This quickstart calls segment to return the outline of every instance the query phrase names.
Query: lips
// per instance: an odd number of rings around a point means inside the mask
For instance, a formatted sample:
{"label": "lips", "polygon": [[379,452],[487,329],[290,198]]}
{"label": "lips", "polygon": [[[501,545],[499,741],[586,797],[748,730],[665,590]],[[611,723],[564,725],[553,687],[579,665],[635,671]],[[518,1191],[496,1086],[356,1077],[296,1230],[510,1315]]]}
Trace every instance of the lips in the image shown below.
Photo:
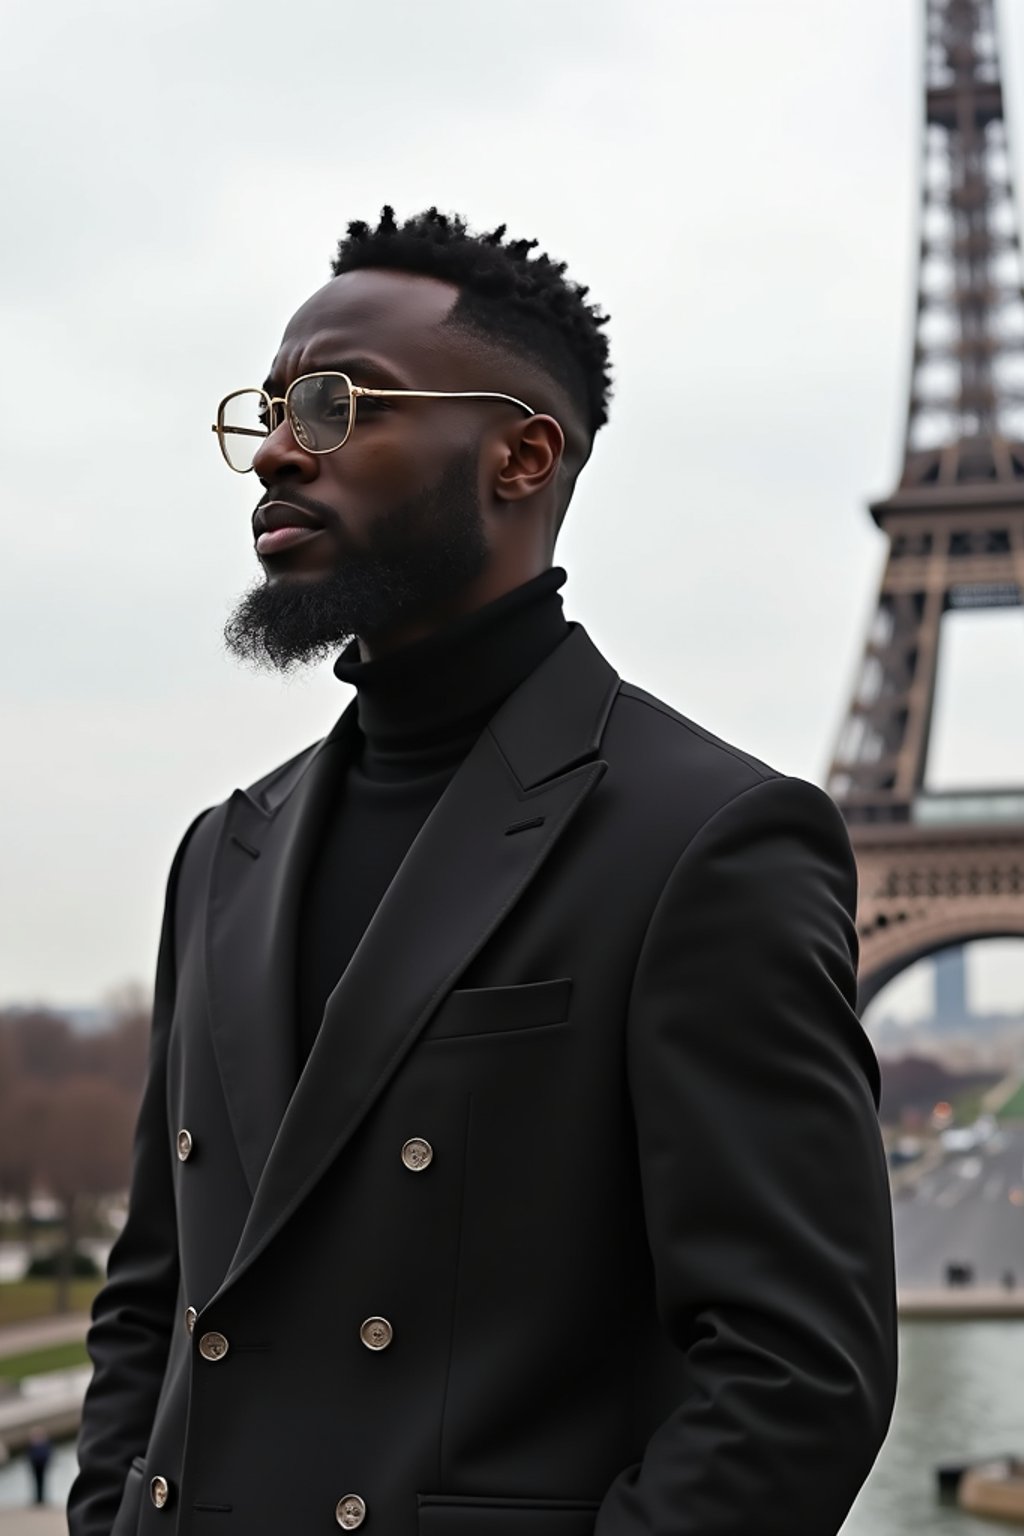
{"label": "lips", "polygon": [[324,523],[308,511],[283,500],[272,500],[261,503],[257,508],[252,520],[256,551],[260,556],[274,555],[308,541],[323,530]]}

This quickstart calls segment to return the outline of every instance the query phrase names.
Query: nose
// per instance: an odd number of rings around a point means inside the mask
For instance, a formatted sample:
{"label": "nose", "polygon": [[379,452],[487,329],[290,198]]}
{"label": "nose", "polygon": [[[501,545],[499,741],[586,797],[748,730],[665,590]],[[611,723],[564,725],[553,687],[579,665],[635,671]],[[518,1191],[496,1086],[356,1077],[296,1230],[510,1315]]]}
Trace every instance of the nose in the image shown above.
{"label": "nose", "polygon": [[319,472],[318,457],[307,452],[301,448],[287,420],[282,420],[276,428],[263,440],[253,458],[253,469],[264,486],[288,480],[308,483],[314,480]]}

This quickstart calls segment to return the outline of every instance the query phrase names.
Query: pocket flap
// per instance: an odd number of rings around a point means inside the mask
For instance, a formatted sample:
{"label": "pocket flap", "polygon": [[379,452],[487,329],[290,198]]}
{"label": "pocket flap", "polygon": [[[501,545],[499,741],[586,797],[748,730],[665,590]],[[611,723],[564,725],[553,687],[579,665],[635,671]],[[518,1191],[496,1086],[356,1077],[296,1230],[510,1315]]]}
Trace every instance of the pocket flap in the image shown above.
{"label": "pocket flap", "polygon": [[568,1016],[572,982],[566,978],[515,986],[458,990],[451,993],[428,1026],[422,1038],[429,1040],[530,1029],[566,1022]]}
{"label": "pocket flap", "polygon": [[519,1498],[459,1497],[443,1495],[421,1495],[419,1501],[419,1536],[592,1536],[599,1502],[584,1500],[548,1500]]}

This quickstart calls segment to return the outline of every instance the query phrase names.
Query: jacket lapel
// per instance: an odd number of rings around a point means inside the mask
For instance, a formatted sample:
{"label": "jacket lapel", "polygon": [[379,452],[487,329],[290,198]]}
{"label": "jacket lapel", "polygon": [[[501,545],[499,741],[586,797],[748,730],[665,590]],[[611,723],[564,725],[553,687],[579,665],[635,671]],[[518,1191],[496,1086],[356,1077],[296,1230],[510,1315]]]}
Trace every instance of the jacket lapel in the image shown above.
{"label": "jacket lapel", "polygon": [[254,1260],[352,1137],[448,991],[528,886],[607,766],[594,758],[619,680],[580,628],[576,628],[510,698],[478,740],[417,837],[326,1006],[323,1024],[266,1162],[225,1286],[233,1282]]}
{"label": "jacket lapel", "polygon": [[255,1191],[296,1080],[295,961],[299,905],[310,856],[332,794],[345,771],[355,726],[354,711],[348,710],[330,736],[283,771],[262,796],[236,790],[231,798],[211,874],[207,936],[207,981],[213,1042],[231,1123],[250,1190]]}

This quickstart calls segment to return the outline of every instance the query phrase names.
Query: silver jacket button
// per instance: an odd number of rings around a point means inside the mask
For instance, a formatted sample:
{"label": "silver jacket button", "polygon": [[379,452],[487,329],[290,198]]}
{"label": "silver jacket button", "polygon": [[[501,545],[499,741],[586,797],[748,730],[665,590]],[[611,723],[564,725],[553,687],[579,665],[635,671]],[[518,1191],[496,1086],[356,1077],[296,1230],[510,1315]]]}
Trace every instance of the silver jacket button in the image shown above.
{"label": "silver jacket button", "polygon": [[194,1144],[192,1135],[187,1128],[181,1128],[177,1134],[176,1145],[178,1159],[182,1162],[187,1161],[192,1153]]}
{"label": "silver jacket button", "polygon": [[190,1305],[186,1310],[184,1316],[185,1327],[190,1336],[193,1332],[198,1316],[197,1309]]}
{"label": "silver jacket button", "polygon": [[362,1524],[366,1516],[366,1505],[363,1499],[357,1494],[350,1494],[343,1497],[337,1504],[335,1513],[337,1522],[343,1529],[354,1530]]}
{"label": "silver jacket button", "polygon": [[202,1336],[199,1345],[199,1351],[203,1358],[214,1363],[221,1360],[228,1354],[229,1346],[227,1338],[221,1332],[211,1331]]}
{"label": "silver jacket button", "polygon": [[402,1148],[401,1153],[402,1162],[407,1169],[414,1172],[424,1171],[430,1164],[433,1158],[433,1149],[430,1143],[423,1138],[415,1137],[406,1141]]}
{"label": "silver jacket button", "polygon": [[360,1327],[360,1338],[364,1345],[372,1351],[379,1351],[388,1347],[393,1340],[393,1328],[389,1321],[382,1317],[374,1316],[366,1319]]}
{"label": "silver jacket button", "polygon": [[165,1507],[168,1501],[170,1491],[168,1482],[164,1477],[159,1475],[152,1478],[149,1489],[151,1501],[158,1510]]}

